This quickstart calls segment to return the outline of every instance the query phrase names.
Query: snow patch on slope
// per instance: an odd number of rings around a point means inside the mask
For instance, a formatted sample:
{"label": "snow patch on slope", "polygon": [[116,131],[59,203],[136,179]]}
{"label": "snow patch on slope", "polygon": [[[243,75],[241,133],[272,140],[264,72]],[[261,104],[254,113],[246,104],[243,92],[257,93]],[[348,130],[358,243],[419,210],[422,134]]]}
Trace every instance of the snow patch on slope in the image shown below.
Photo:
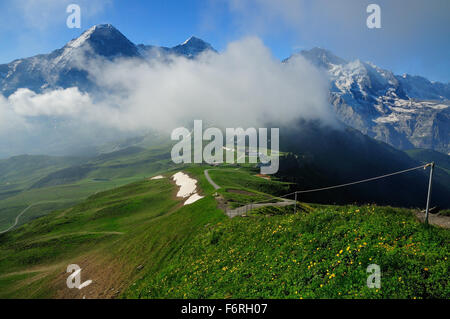
{"label": "snow patch on slope", "polygon": [[188,205],[193,203],[202,198],[204,197],[199,195],[198,195],[196,191],[196,188],[197,180],[191,178],[186,174],[182,172],[175,173],[172,177],[175,182],[177,186],[181,186],[177,194],[177,198],[178,197],[184,198],[189,197],[184,203],[184,205]]}

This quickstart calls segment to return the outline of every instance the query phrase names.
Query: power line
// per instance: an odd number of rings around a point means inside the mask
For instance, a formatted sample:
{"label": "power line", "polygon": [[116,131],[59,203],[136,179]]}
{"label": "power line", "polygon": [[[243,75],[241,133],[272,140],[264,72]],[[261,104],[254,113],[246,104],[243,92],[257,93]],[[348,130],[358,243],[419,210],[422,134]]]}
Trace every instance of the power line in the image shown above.
{"label": "power line", "polygon": [[331,186],[326,187],[307,190],[300,191],[296,191],[291,193],[276,197],[273,197],[263,201],[252,203],[253,204],[257,204],[261,203],[268,202],[274,199],[284,198],[295,194],[306,193],[316,192],[326,190],[334,189],[358,184],[376,180],[388,177],[405,173],[410,171],[417,170],[423,168],[423,169],[431,165],[432,165],[432,163],[429,163],[416,167],[403,170],[383,175],[370,178],[357,181]]}
{"label": "power line", "polygon": [[379,176],[362,180],[354,182],[327,187],[309,190],[299,191],[293,193],[306,193],[325,190],[349,186],[361,183],[367,182],[384,178],[396,175],[426,167],[429,165],[427,164],[425,165],[419,166],[417,167],[404,170],[392,173]]}

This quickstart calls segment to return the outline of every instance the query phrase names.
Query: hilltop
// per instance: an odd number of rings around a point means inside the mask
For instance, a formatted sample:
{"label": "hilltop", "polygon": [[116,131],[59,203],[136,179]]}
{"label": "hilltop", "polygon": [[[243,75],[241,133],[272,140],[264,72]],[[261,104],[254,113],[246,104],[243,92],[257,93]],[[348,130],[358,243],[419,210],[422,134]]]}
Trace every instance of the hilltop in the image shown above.
{"label": "hilltop", "polygon": [[[177,189],[169,178],[176,170],[166,172],[163,179],[141,181],[90,196],[87,200],[73,207],[56,211],[0,236],[0,297],[125,298],[316,298],[448,298],[448,283],[449,231],[421,224],[410,210],[370,205],[358,206],[326,206],[301,203],[294,214],[292,205],[275,209],[267,207],[249,212],[249,217],[228,218],[218,206],[216,190],[209,184],[204,174],[204,166],[183,167],[184,172],[197,179],[203,199],[185,207],[175,196]],[[270,196],[267,191],[273,188],[283,192],[287,184],[277,181],[271,181],[255,176],[250,168],[224,168],[210,169],[210,177],[221,186],[219,193],[229,204]],[[67,264],[77,263],[83,270],[81,278],[93,280],[93,284],[79,291],[65,287]],[[382,270],[382,288],[377,291],[366,287],[366,269],[369,263],[379,264]]]}

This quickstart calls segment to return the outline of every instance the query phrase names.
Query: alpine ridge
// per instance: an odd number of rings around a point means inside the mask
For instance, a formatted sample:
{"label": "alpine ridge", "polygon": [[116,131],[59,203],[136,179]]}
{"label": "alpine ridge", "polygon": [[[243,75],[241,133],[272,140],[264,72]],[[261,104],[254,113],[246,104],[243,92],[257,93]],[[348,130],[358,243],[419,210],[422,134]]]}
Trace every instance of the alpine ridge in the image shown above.
{"label": "alpine ridge", "polygon": [[[369,136],[403,150],[417,148],[431,149],[450,155],[450,84],[433,82],[421,76],[397,75],[372,63],[358,60],[347,61],[322,48],[314,48],[299,52],[284,60],[287,64],[297,56],[301,56],[328,73],[330,81],[329,100],[333,110],[341,121]],[[133,43],[110,23],[92,26],[77,38],[70,41],[62,48],[49,53],[13,61],[7,64],[0,65],[0,91],[6,98],[20,88],[26,88],[38,93],[53,89],[75,87],[82,91],[95,91],[95,84],[91,82],[85,68],[79,66],[81,62],[98,57],[111,60],[118,58],[134,58],[147,60],[157,58],[168,62],[170,56],[183,56],[189,59],[194,59],[203,52],[208,51],[217,52],[210,44],[196,37],[192,36],[182,43],[171,48]]]}
{"label": "alpine ridge", "polygon": [[335,112],[343,122],[376,139],[387,143],[399,149],[425,148],[442,152],[446,154],[450,153],[450,84],[432,82],[422,76],[396,75],[369,62],[363,62],[359,60],[347,61],[324,49],[314,48],[293,55],[283,62],[288,63],[293,58],[300,55],[328,73],[330,80],[330,87],[329,100]]}
{"label": "alpine ridge", "polygon": [[211,45],[196,37],[191,37],[183,43],[172,48],[143,45],[135,45],[111,24],[100,24],[92,27],[82,33],[79,37],[68,42],[63,48],[55,50],[49,54],[44,54],[22,59],[18,59],[7,64],[0,65],[0,92],[7,97],[14,93],[18,88],[27,88],[37,93],[50,89],[76,87],[83,91],[91,91],[95,85],[90,81],[84,68],[80,67],[80,62],[99,57],[111,60],[122,57],[146,59],[157,56],[180,55],[191,59],[207,50],[215,51]]}

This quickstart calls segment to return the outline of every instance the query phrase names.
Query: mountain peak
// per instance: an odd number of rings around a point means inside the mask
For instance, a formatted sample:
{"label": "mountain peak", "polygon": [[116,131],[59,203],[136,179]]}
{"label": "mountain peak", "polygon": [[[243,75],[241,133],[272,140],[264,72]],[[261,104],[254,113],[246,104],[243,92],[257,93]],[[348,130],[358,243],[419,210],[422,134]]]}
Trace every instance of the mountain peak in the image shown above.
{"label": "mountain peak", "polygon": [[190,37],[180,45],[185,45],[202,44],[206,44],[206,42],[201,39],[194,36],[192,36]]}
{"label": "mountain peak", "polygon": [[120,31],[110,24],[99,24],[93,26],[84,32],[77,38],[69,42],[65,47],[76,49],[74,48],[84,47],[87,43],[97,54],[108,57],[119,56],[138,56],[138,51],[135,45],[124,36]]}
{"label": "mountain peak", "polygon": [[87,30],[82,33],[78,38],[74,39],[68,43],[68,47],[69,46],[73,48],[76,48],[81,46],[93,36],[104,36],[112,33],[116,33],[116,32],[120,33],[115,27],[110,24],[99,24],[93,26]]}
{"label": "mountain peak", "polygon": [[116,28],[111,24],[96,24],[98,25],[94,25],[93,28],[100,29],[112,29],[116,30]]}
{"label": "mountain peak", "polygon": [[347,61],[335,55],[330,51],[319,47],[315,47],[309,50],[301,50],[300,54],[315,64],[319,66],[328,68],[331,64],[336,65],[340,65],[345,64],[348,62]]}
{"label": "mountain peak", "polygon": [[188,57],[194,57],[201,53],[201,52],[209,50],[212,51],[216,52],[212,46],[208,43],[199,38],[195,37],[196,36],[191,36],[185,41],[181,44],[174,47],[172,49],[175,53],[184,55]]}
{"label": "mountain peak", "polygon": [[112,24],[96,24],[98,25],[93,25],[92,27],[85,31],[86,32],[90,32],[103,30],[118,31]]}

